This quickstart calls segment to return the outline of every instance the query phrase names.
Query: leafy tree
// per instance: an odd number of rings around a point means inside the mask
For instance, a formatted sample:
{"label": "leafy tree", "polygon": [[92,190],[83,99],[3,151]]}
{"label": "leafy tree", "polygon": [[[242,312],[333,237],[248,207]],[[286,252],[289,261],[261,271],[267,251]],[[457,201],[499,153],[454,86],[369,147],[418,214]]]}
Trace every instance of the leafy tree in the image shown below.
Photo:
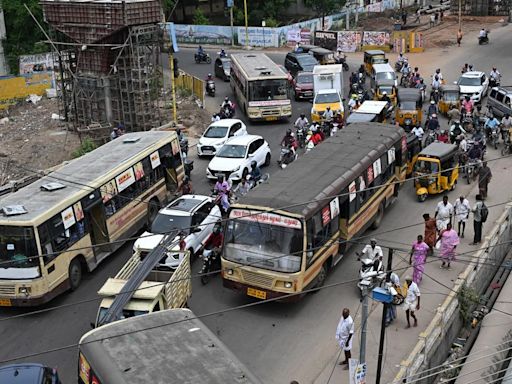
{"label": "leafy tree", "polygon": [[42,26],[47,29],[47,25],[44,23],[42,9],[38,0],[1,0],[1,4],[4,14],[6,29],[6,38],[2,41],[7,62],[12,73],[17,75],[19,67],[19,56],[25,54],[29,54],[45,52],[51,50],[45,43],[38,43],[46,38],[34,21],[22,3],[28,4],[27,5]]}
{"label": "leafy tree", "polygon": [[309,8],[313,10],[318,16],[323,18],[328,15],[336,12],[340,10],[345,4],[347,0],[304,0],[304,5]]}
{"label": "leafy tree", "polygon": [[200,8],[197,8],[194,13],[193,22],[193,24],[198,25],[206,25],[210,23],[209,19],[208,19]]}
{"label": "leafy tree", "polygon": [[[270,27],[269,20],[282,20],[282,14],[289,6],[292,0],[250,0],[252,1],[247,1],[249,25],[252,26],[261,26],[261,21],[265,20]],[[234,20],[236,25],[245,25],[244,6],[243,0],[235,0],[234,15]]]}

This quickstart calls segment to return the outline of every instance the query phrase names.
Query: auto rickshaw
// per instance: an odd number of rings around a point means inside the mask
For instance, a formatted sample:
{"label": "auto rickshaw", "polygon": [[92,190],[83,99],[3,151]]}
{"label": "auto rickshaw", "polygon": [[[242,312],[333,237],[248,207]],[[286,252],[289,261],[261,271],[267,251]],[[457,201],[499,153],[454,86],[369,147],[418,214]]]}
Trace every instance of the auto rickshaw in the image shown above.
{"label": "auto rickshaw", "polygon": [[385,91],[392,104],[396,106],[397,102],[397,88],[395,85],[393,80],[384,80],[382,81],[376,82],[375,87],[373,90],[374,100],[381,100]]}
{"label": "auto rickshaw", "polygon": [[417,197],[420,202],[424,202],[429,194],[437,194],[455,189],[459,173],[459,150],[457,145],[434,142],[422,150],[419,154],[414,166],[415,187]]}
{"label": "auto rickshaw", "polygon": [[407,161],[406,176],[409,177],[413,173],[414,165],[416,161],[421,150],[421,140],[413,133],[408,133],[406,137],[407,141]]}
{"label": "auto rickshaw", "polygon": [[446,116],[450,109],[450,105],[455,105],[459,110],[461,106],[460,103],[460,89],[459,85],[443,85],[440,89],[441,93],[441,97],[438,104],[440,113]]}
{"label": "auto rickshaw", "polygon": [[372,70],[373,64],[381,64],[388,63],[388,59],[385,56],[385,52],[381,50],[369,50],[364,52],[364,64],[367,75],[371,75],[372,74]]}
{"label": "auto rickshaw", "polygon": [[396,112],[395,121],[399,123],[399,125],[403,127],[406,132],[410,132],[414,126],[421,125],[422,119],[422,103],[421,92],[419,89],[411,88],[398,89],[398,103]]}
{"label": "auto rickshaw", "polygon": [[336,64],[336,60],[335,59],[334,54],[335,53],[330,50],[320,47],[315,47],[309,50],[309,52],[316,58],[320,65]]}

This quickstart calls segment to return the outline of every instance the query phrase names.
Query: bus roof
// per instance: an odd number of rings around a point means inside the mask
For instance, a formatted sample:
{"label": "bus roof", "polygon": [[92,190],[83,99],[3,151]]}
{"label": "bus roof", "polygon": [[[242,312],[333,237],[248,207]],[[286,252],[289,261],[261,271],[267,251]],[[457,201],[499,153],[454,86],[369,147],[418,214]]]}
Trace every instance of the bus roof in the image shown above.
{"label": "bus roof", "polygon": [[188,309],[171,309],[138,316],[111,323],[88,332],[81,339],[79,345],[80,350],[101,382],[112,384],[143,383],[230,383],[237,384],[260,383],[246,368],[202,322]]}
{"label": "bus roof", "polygon": [[307,218],[316,212],[322,206],[322,202],[313,200],[326,199],[330,200],[353,181],[355,177],[360,175],[386,150],[390,148],[405,135],[404,130],[391,124],[371,123],[353,123],[339,131],[336,136],[330,137],[323,142],[319,146],[290,164],[286,169],[274,177],[270,183],[260,185],[240,200],[239,205],[249,205],[266,207],[275,209],[286,207],[285,211],[305,216]]}
{"label": "bus roof", "polygon": [[[151,149],[156,150],[161,140],[167,138],[172,138],[175,133],[171,131],[148,131],[142,132],[128,133],[117,139],[109,142],[90,152],[76,159],[72,160],[58,169],[13,193],[0,197],[0,212],[3,207],[19,205],[23,205],[27,213],[10,216],[0,216],[0,224],[11,224],[17,222],[31,221],[53,208],[63,204],[62,209],[66,209],[67,199],[74,195],[86,194],[100,187],[116,175],[106,176],[118,168],[119,174],[125,170],[118,167],[122,165],[126,168],[125,163],[142,152]],[[59,183],[65,187],[49,191],[42,190],[49,183]]]}
{"label": "bus roof", "polygon": [[286,75],[281,68],[264,53],[239,53],[231,54],[232,65],[234,64],[238,66],[240,70],[244,72],[245,76],[250,80],[259,80],[263,77],[270,79],[287,79]]}

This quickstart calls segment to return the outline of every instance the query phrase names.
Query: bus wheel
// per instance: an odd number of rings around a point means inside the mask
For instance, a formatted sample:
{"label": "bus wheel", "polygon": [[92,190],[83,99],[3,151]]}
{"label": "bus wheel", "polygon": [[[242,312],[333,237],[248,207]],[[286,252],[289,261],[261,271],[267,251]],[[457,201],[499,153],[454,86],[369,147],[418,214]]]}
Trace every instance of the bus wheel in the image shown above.
{"label": "bus wheel", "polygon": [[[317,283],[316,283],[314,288],[319,288],[323,286],[325,282],[327,275],[327,267],[325,263],[323,264],[321,268],[317,277]],[[315,293],[316,293],[320,291],[321,290],[317,289],[312,292]]]}
{"label": "bus wheel", "polygon": [[378,229],[381,224],[384,214],[384,207],[383,203],[380,203],[377,214],[371,227],[373,228],[371,229]]}
{"label": "bus wheel", "polygon": [[70,284],[70,287],[72,291],[76,290],[79,286],[81,282],[82,278],[82,267],[80,262],[77,257],[71,261],[71,262],[69,266],[68,272]]}

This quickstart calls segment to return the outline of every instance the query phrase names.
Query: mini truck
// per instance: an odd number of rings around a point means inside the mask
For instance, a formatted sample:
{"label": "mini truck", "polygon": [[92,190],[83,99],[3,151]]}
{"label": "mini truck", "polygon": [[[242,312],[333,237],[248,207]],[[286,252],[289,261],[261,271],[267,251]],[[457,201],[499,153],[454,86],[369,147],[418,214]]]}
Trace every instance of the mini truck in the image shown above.
{"label": "mini truck", "polygon": [[337,114],[339,122],[343,119],[344,111],[342,98],[343,90],[343,69],[342,65],[336,64],[334,65],[318,65],[314,67],[313,72],[314,95],[313,105],[311,112],[311,120],[317,122],[322,120],[322,116],[328,105],[336,116]]}
{"label": "mini truck", "polygon": [[[122,318],[127,318],[173,308],[182,308],[186,306],[188,299],[191,295],[191,279],[190,256],[189,251],[180,251],[184,254],[179,265],[174,271],[166,270],[153,269],[135,292],[127,304],[123,308]],[[94,327],[98,327],[101,323],[103,318],[114,301],[115,296],[123,292],[123,288],[127,282],[141,263],[141,253],[136,251],[114,278],[109,278],[98,292],[99,296],[103,297],[98,310]]]}

